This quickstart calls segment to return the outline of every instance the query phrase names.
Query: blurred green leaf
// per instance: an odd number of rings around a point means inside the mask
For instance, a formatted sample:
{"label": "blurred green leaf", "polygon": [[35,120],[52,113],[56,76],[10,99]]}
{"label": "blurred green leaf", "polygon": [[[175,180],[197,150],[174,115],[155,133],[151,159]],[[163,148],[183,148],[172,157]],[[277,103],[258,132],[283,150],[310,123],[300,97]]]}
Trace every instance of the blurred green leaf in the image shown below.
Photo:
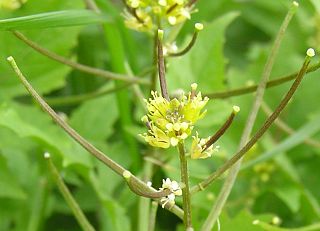
{"label": "blurred green leaf", "polygon": [[19,185],[18,181],[13,176],[11,172],[9,170],[5,159],[0,153],[0,189],[1,187],[0,193],[0,197],[22,200],[27,198],[27,195]]}
{"label": "blurred green leaf", "polygon": [[278,145],[269,151],[265,152],[255,159],[249,162],[244,164],[241,169],[247,168],[253,166],[253,165],[267,160],[273,158],[275,154],[276,155],[280,153],[288,150],[304,141],[306,138],[311,136],[320,130],[320,114],[317,114],[314,119],[304,125],[294,134]]}
{"label": "blurred green leaf", "polygon": [[225,68],[226,60],[223,54],[223,48],[225,40],[225,31],[227,27],[239,14],[235,12],[231,12],[217,19],[210,23],[204,25],[204,30],[200,32],[197,40],[193,48],[185,55],[181,57],[168,59],[169,66],[168,71],[168,83],[169,89],[175,90],[176,89],[190,89],[190,84],[194,82],[199,83],[199,91],[205,92],[222,89],[224,88],[225,72]]}
{"label": "blurred green leaf", "polygon": [[[42,118],[47,116],[42,112],[29,108],[21,108],[22,113],[29,113],[33,110],[32,119],[32,123],[31,123],[25,119],[14,110],[6,106],[2,105],[0,108],[0,125],[10,129],[15,132],[18,136],[23,137],[27,137],[32,138],[39,142],[43,145],[43,152],[48,151],[58,152],[64,160],[64,164],[66,165],[78,163],[87,167],[90,167],[92,163],[89,154],[84,151],[83,148],[69,137],[59,128],[48,119],[50,118]],[[38,125],[41,120],[41,126]]]}
{"label": "blurred green leaf", "polygon": [[88,139],[96,141],[101,140],[105,140],[114,132],[113,128],[114,124],[118,117],[118,111],[116,103],[115,95],[107,95],[102,97],[101,97],[88,101],[84,103],[77,109],[73,112],[70,121],[71,126],[75,129],[81,134]]}
{"label": "blurred green leaf", "polygon": [[4,19],[0,20],[0,30],[17,30],[38,29],[42,29],[56,27],[64,27],[84,25],[96,23],[101,23],[109,21],[105,15],[97,14],[92,11],[88,10],[67,10],[63,11],[48,12],[44,13],[13,18]]}

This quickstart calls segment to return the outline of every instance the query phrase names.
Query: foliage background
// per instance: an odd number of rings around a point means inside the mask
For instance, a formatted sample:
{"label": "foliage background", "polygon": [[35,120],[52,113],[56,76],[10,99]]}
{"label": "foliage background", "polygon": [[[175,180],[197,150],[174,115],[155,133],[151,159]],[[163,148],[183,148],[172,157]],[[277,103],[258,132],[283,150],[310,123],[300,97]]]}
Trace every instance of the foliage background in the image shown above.
{"label": "foliage background", "polygon": [[[59,128],[30,99],[4,59],[11,54],[35,88],[48,99],[86,93],[121,85],[119,82],[109,81],[74,70],[39,54],[14,37],[10,31],[0,31],[0,230],[79,230],[79,227],[52,180],[43,157],[45,150],[50,152],[65,181],[93,225],[99,230],[137,230],[138,208],[139,198],[131,193],[121,178],[94,159]],[[281,226],[288,228],[304,226],[319,222],[320,216],[320,190],[319,183],[320,147],[311,147],[303,143],[303,135],[314,134],[315,139],[319,138],[319,113],[319,72],[308,74],[290,105],[280,117],[299,133],[289,136],[274,126],[250,152],[246,157],[246,162],[270,152],[275,154],[267,161],[241,171],[230,198],[220,218],[222,230],[265,230],[258,225],[252,225],[252,220],[259,219],[269,223],[275,215],[282,220]],[[253,0],[225,0],[201,1],[196,5],[199,10],[183,28],[177,40],[178,46],[187,43],[193,30],[193,24],[199,21],[206,25],[192,51],[182,58],[168,59],[168,85],[171,92],[181,89],[188,90],[191,82],[198,82],[200,91],[207,93],[231,89],[258,82],[273,40],[290,5],[288,0],[271,1]],[[98,0],[97,4],[111,20],[104,27],[96,25],[26,30],[20,30],[35,42],[61,55],[88,65],[117,72],[127,72],[129,65],[132,72],[138,75],[152,65],[152,37],[128,30],[123,26],[122,9],[117,2]],[[144,111],[132,92],[132,86],[113,94],[109,94],[70,105],[57,102],[51,104],[78,132],[111,157],[136,173],[143,174],[143,158],[149,151],[137,135],[145,130],[139,120]],[[190,161],[191,183],[195,184],[212,172],[236,151],[242,130],[252,102],[252,94],[243,96],[211,101],[208,105],[208,114],[199,124],[200,135],[204,136],[212,134],[225,120],[230,112],[231,106],[235,104],[241,106],[241,111],[232,127],[219,142],[222,151],[212,159]],[[290,74],[298,70],[308,47],[320,48],[320,6],[318,0],[300,1],[300,6],[287,31],[272,73],[272,78]],[[30,0],[20,9],[14,12],[0,11],[1,19],[44,12],[85,8],[84,3],[79,0],[70,1],[48,0],[45,4],[39,0]],[[153,183],[157,187],[163,177],[180,178],[176,150],[157,151],[154,158],[161,162],[161,166],[155,165]],[[223,182],[220,178],[207,191],[198,193],[192,201],[195,226],[196,230],[202,224]],[[183,230],[180,221],[175,216],[159,208],[156,230]],[[289,87],[289,83],[266,91],[265,102],[274,108]],[[267,117],[261,110],[255,130]],[[148,93],[148,87],[142,86],[143,92]]]}

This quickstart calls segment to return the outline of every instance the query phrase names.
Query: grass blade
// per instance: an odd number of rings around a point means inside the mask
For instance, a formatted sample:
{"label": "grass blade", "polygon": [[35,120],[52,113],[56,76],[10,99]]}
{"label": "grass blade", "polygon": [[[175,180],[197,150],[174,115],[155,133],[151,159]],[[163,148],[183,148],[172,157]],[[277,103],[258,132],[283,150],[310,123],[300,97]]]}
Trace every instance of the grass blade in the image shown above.
{"label": "grass blade", "polygon": [[36,29],[40,29],[58,27],[63,27],[84,25],[89,24],[100,23],[110,21],[106,15],[101,15],[88,10],[66,10],[62,11],[57,11],[37,14],[19,17],[0,20],[0,30],[15,30]]}

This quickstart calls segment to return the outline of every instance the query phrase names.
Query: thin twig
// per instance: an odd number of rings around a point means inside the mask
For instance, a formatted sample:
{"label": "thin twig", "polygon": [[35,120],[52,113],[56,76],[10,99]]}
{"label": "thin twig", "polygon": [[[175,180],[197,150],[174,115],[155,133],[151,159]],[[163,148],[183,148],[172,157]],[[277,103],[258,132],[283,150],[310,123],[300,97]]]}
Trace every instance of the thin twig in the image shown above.
{"label": "thin twig", "polygon": [[154,200],[151,204],[150,214],[149,216],[148,231],[153,231],[155,230],[156,214],[157,216],[158,202],[157,204]]}
{"label": "thin twig", "polygon": [[[217,92],[213,93],[210,93],[202,94],[212,99],[223,99],[246,94],[252,93],[256,91],[258,87],[258,85],[253,85],[251,86],[238,88],[226,91]],[[286,76],[277,78],[273,80],[268,81],[266,85],[266,88],[271,88],[276,86],[283,85],[282,84],[295,79],[298,73],[298,72]],[[320,68],[320,62],[309,67],[306,73],[310,73],[316,71]]]}
{"label": "thin twig", "polygon": [[127,83],[127,84],[109,89],[104,90],[100,90],[84,94],[74,95],[70,96],[52,97],[46,97],[44,98],[47,103],[54,106],[61,106],[77,104],[81,103],[81,102],[95,98],[109,94],[123,89],[128,87],[133,84],[131,83]]}
{"label": "thin twig", "polygon": [[234,105],[233,110],[229,117],[226,121],[216,133],[203,145],[203,153],[206,150],[218,140],[228,129],[232,123],[236,114],[239,112],[240,108]]}
{"label": "thin twig", "polygon": [[272,124],[275,119],[277,118],[288,103],[289,99],[290,100],[300,84],[303,77],[310,62],[310,57],[308,56],[305,61],[296,79],[287,93],[275,110],[271,116],[267,118],[267,119],[262,126],[241,150],[240,150],[231,158],[224,164],[213,173],[206,179],[197,185],[191,188],[191,193],[195,193],[203,190],[219,177],[232,166],[240,160],[252,147],[262,136]]}
{"label": "thin twig", "polygon": [[167,100],[169,101],[170,100],[167,88],[166,78],[165,73],[165,64],[163,52],[163,43],[162,45],[163,39],[163,30],[158,30],[157,43],[157,50],[158,60],[157,58],[158,65],[159,79],[162,96]]}
{"label": "thin twig", "polygon": [[141,79],[137,77],[129,76],[108,71],[88,66],[72,61],[55,53],[44,48],[39,45],[26,37],[26,36],[21,33],[17,31],[12,31],[12,32],[16,37],[35,50],[45,56],[51,59],[63,64],[71,67],[80,71],[105,78],[106,79],[120,80],[122,81],[134,83],[145,84],[149,84],[149,82],[143,79]]}
{"label": "thin twig", "polygon": [[87,9],[89,9],[97,13],[101,13],[100,10],[96,4],[94,0],[84,0],[84,1],[86,5]]}
{"label": "thin twig", "polygon": [[89,222],[78,204],[67,187],[64,183],[58,171],[51,160],[50,154],[45,152],[44,157],[47,161],[48,167],[53,178],[59,190],[63,196],[66,202],[72,211],[76,219],[81,227],[84,231],[96,231],[93,227]]}
{"label": "thin twig", "polygon": [[174,57],[178,57],[183,55],[190,51],[191,49],[194,45],[197,39],[198,35],[199,32],[203,29],[203,25],[199,23],[196,23],[195,26],[195,30],[193,34],[193,36],[191,40],[187,46],[182,50],[178,52],[174,53],[168,53],[169,56]]}
{"label": "thin twig", "polygon": [[[267,83],[270,77],[277,53],[278,53],[280,45],[285,34],[285,32],[290,22],[298,7],[298,3],[294,2],[293,3],[284,20],[277,35],[269,56],[264,68],[260,82],[257,89],[256,95],[243,132],[241,138],[239,146],[239,152],[250,143],[250,141],[255,141],[252,144],[256,143],[266,130],[270,127],[272,123],[278,116],[284,107],[286,106],[287,102],[283,100],[279,105],[279,106],[253,138],[256,137],[256,140],[251,140],[248,142],[260,108],[261,102],[262,102]],[[210,231],[214,225],[222,210],[232,189],[241,166],[242,156],[246,153],[244,152],[235,163],[235,165],[231,167],[229,174],[226,179],[224,184],[217,198],[216,202],[212,208],[203,226],[202,227],[202,231]],[[300,80],[297,84],[295,89],[291,87],[285,98],[288,102],[292,96],[295,90],[298,86],[308,66],[310,61],[308,61],[308,65],[304,65],[305,69],[302,76]],[[300,78],[298,77],[295,83]],[[305,59],[309,60],[309,58]]]}
{"label": "thin twig", "polygon": [[[281,130],[290,135],[292,135],[296,133],[297,132],[293,129],[282,120],[279,118],[277,118],[274,122],[275,125]],[[303,141],[303,142],[308,145],[314,148],[320,149],[320,142],[316,140],[311,138],[308,138]],[[262,110],[264,111],[267,116],[270,116],[272,112],[271,108],[268,106],[266,102],[263,102],[261,106]]]}

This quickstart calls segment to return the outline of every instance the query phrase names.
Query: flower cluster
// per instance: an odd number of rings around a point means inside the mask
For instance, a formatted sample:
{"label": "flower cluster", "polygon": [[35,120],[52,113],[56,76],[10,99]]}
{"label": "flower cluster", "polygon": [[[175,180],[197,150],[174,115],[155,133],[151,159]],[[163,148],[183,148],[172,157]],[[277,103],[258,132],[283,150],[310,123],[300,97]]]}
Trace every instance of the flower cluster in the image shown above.
{"label": "flower cluster", "polygon": [[23,4],[27,2],[27,0],[0,0],[0,9],[11,10],[15,10],[20,8]]}
{"label": "flower cluster", "polygon": [[165,180],[163,180],[163,183],[161,188],[159,189],[162,190],[169,189],[171,193],[167,196],[163,198],[160,200],[162,204],[162,208],[164,208],[166,204],[168,204],[169,203],[172,207],[175,203],[175,196],[180,196],[182,195],[182,191],[179,185],[176,181],[172,181],[168,178]]}
{"label": "flower cluster", "polygon": [[130,28],[139,31],[153,31],[158,23],[162,25],[165,23],[173,26],[183,22],[187,19],[190,19],[191,8],[188,4],[189,0],[126,0],[127,8],[125,15],[125,24]]}
{"label": "flower cluster", "polygon": [[163,97],[158,95],[157,92],[152,92],[153,98],[150,98],[149,101],[145,100],[147,106],[148,114],[142,117],[142,121],[148,126],[148,132],[142,135],[146,142],[153,146],[163,148],[168,148],[171,146],[175,146],[180,142],[187,138],[190,135],[196,121],[204,117],[206,110],[202,111],[203,107],[207,104],[208,98],[206,97],[202,98],[201,93],[196,94],[197,84],[191,84],[191,91],[188,95],[182,94],[180,99],[175,98],[169,101]]}
{"label": "flower cluster", "polygon": [[208,147],[206,145],[210,137],[206,138],[206,139],[198,137],[198,133],[196,131],[196,136],[191,137],[193,138],[193,139],[191,147],[191,158],[194,159],[204,159],[212,156],[213,153],[219,151],[219,146],[214,146],[212,145]]}

